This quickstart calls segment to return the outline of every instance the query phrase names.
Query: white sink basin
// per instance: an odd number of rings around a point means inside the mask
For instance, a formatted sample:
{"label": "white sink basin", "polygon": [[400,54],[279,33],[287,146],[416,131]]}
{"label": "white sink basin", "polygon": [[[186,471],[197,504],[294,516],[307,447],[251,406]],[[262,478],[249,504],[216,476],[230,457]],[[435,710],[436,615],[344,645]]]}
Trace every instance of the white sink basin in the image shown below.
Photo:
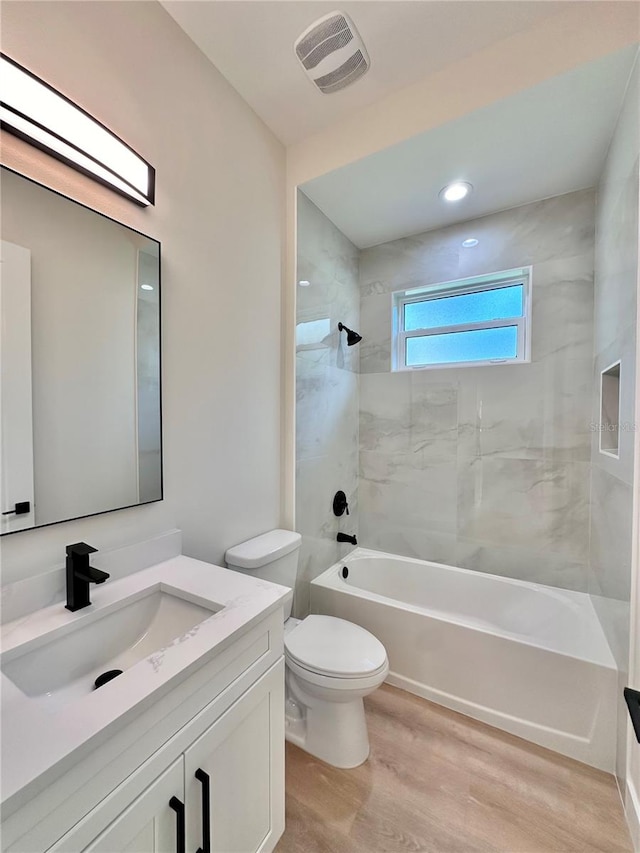
{"label": "white sink basin", "polygon": [[[2,655],[0,665],[2,672],[25,695],[39,701],[52,711],[93,691],[96,678],[107,671],[117,669],[125,671],[187,634],[217,611],[212,608],[208,608],[156,588],[135,597],[122,600],[120,606],[105,613],[88,614],[64,632],[54,631],[39,638],[36,649],[30,643],[26,649],[16,648]],[[117,678],[98,689],[108,691]]]}

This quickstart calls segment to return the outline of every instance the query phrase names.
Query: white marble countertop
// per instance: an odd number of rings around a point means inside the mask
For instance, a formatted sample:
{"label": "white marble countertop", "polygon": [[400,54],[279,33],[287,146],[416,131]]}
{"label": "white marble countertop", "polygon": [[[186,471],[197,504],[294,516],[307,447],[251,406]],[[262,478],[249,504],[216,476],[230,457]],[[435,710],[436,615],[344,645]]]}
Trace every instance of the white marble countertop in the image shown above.
{"label": "white marble countertop", "polygon": [[2,724],[2,752],[1,785],[3,807],[17,805],[27,797],[31,786],[45,775],[57,776],[73,765],[77,755],[100,744],[116,726],[122,726],[134,715],[143,701],[174,688],[192,672],[229,646],[256,623],[283,605],[293,595],[290,589],[183,556],[178,556],[118,580],[91,587],[92,605],[72,614],[60,602],[2,626],[2,661],[43,643],[45,635],[56,638],[72,631],[82,622],[86,623],[121,607],[123,600],[149,590],[168,592],[217,611],[181,637],[133,666],[107,686],[53,710],[21,692],[3,672],[0,677]]}

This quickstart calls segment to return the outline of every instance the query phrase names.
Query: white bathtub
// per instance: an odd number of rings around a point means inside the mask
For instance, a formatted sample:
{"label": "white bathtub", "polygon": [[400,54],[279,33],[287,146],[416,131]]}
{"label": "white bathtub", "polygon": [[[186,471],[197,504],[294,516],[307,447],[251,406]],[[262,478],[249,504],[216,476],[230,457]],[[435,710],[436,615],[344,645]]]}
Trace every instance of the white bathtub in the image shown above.
{"label": "white bathtub", "polygon": [[[387,649],[391,669],[387,681],[430,700],[609,772],[614,771],[617,676],[615,663],[588,594],[584,594],[359,548],[330,568],[311,583],[311,611],[345,618],[367,628],[381,640]],[[344,566],[348,567],[348,578],[341,577]]]}

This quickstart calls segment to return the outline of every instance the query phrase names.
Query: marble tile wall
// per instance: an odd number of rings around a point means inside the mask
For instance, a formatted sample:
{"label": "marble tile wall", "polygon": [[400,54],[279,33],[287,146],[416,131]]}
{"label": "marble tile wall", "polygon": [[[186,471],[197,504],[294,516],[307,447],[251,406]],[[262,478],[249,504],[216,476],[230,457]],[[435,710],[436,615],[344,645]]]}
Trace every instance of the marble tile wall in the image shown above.
{"label": "marble tile wall", "polygon": [[592,380],[593,423],[600,422],[600,373],[620,358],[620,404],[619,459],[600,453],[598,431],[592,433],[591,458],[591,543],[588,588],[617,662],[620,674],[617,772],[620,779],[624,779],[626,759],[626,709],[622,700],[622,689],[627,683],[629,648],[629,606],[631,590],[631,558],[632,534],[636,325],[636,293],[638,268],[639,206],[640,98],[640,70],[636,64],[597,191],[595,257],[594,364]]}
{"label": "marble tile wall", "polygon": [[[296,417],[296,529],[303,535],[293,613],[302,617],[308,612],[309,582],[351,549],[351,545],[339,545],[336,541],[337,531],[358,535],[359,346],[347,347],[345,334],[337,331],[338,321],[359,331],[359,313],[358,250],[303,193],[298,192],[298,237],[297,279],[311,282],[309,287],[297,287]],[[346,492],[351,514],[336,518],[332,511],[333,495],[340,489]]]}
{"label": "marble tile wall", "polygon": [[[594,191],[584,190],[363,250],[360,256],[360,334],[360,461],[359,506],[360,541],[364,546],[586,592],[588,584],[593,318]],[[528,265],[533,267],[532,364],[391,372],[391,293],[396,290]],[[480,241],[477,247],[465,250],[460,243],[471,235]]]}

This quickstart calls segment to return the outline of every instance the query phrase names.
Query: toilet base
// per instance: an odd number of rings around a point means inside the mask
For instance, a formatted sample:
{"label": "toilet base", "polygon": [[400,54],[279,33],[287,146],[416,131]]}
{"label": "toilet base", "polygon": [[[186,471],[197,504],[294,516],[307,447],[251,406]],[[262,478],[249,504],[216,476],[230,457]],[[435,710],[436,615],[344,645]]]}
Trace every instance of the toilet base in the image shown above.
{"label": "toilet base", "polygon": [[285,729],[285,738],[307,752],[333,766],[344,769],[356,768],[367,760],[370,748],[367,730],[364,706],[362,698],[355,698],[348,702],[325,701],[305,694],[298,684],[292,684],[293,679],[288,672]]}

